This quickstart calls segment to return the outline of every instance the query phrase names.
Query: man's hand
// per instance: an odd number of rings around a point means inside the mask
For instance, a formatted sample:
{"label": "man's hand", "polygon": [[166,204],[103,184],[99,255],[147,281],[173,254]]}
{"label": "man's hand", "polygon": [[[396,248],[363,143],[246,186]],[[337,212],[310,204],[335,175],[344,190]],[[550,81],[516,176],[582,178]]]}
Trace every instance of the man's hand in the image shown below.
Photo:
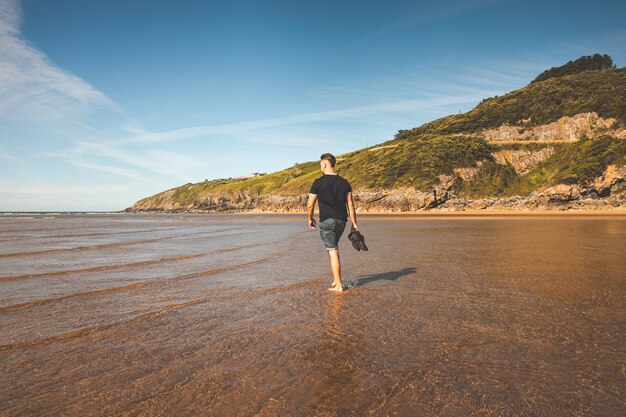
{"label": "man's hand", "polygon": [[307,213],[309,225],[310,230],[311,229],[315,229],[316,225],[316,222],[313,216],[314,216],[314,210],[315,204],[317,200],[317,196],[318,195],[310,193],[308,198],[307,205]]}
{"label": "man's hand", "polygon": [[346,196],[346,202],[347,202],[349,218],[352,225],[352,232],[356,231],[358,232],[359,230],[356,219],[356,215],[355,206],[354,204],[352,192],[348,192]]}

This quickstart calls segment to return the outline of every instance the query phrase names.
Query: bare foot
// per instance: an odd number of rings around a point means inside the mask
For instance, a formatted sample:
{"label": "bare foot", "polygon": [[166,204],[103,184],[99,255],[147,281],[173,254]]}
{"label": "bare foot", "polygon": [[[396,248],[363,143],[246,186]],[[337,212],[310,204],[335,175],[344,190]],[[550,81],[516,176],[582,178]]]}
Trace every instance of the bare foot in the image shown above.
{"label": "bare foot", "polygon": [[328,288],[329,291],[342,292],[343,290],[342,286],[337,286],[335,285]]}
{"label": "bare foot", "polygon": [[336,286],[336,282],[333,281],[331,284],[331,288]]}

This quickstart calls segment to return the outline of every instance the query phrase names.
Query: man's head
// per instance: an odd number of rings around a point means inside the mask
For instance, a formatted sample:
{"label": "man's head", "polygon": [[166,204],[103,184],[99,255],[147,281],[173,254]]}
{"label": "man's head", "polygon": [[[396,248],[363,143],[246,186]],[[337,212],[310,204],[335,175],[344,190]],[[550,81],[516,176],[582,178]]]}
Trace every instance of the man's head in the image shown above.
{"label": "man's head", "polygon": [[323,172],[330,171],[334,171],[334,167],[336,162],[336,158],[331,154],[330,153],[326,153],[320,156],[320,165]]}

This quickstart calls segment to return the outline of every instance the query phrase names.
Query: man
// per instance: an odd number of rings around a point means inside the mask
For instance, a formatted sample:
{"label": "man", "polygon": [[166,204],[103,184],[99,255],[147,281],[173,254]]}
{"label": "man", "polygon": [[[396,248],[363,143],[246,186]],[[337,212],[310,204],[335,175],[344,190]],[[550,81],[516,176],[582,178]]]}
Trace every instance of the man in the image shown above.
{"label": "man", "polygon": [[339,292],[343,291],[341,275],[341,267],[338,246],[339,240],[344,230],[348,217],[348,210],[353,231],[359,231],[356,218],[351,186],[349,182],[337,174],[334,169],[336,159],[332,154],[326,153],[321,156],[320,165],[323,175],[315,180],[311,187],[307,205],[308,222],[311,229],[316,228],[316,222],[313,216],[316,200],[319,204],[320,236],[327,251],[334,280],[329,290]]}

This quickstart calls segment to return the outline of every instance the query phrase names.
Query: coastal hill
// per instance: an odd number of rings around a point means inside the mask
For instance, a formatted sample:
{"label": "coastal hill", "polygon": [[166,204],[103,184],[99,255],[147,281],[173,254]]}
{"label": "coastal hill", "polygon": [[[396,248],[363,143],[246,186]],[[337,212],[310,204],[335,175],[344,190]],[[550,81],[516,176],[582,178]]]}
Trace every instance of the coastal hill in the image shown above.
{"label": "coastal hill", "polygon": [[[447,116],[412,129],[400,130],[393,139],[377,145],[338,156],[337,171],[352,183],[358,211],[392,211],[490,209],[593,209],[626,208],[626,68],[616,68],[609,56],[595,54],[545,71],[528,85],[505,95],[485,99],[469,112]],[[318,160],[296,165],[274,173],[185,184],[139,201],[126,211],[205,212],[248,211],[303,211],[310,183],[320,175]]]}

